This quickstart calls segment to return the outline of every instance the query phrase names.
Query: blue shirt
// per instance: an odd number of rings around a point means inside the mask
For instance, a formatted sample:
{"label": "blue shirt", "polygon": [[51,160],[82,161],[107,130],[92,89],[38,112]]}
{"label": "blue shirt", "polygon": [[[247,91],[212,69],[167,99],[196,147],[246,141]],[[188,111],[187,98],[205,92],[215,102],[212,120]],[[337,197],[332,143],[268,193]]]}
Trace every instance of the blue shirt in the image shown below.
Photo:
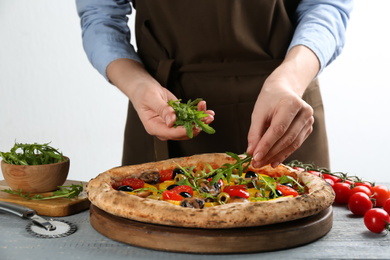
{"label": "blue shirt", "polygon": [[[128,26],[128,17],[132,12],[132,8],[128,0],[76,0],[77,10],[81,20],[83,44],[84,49],[92,65],[107,79],[106,72],[107,66],[113,61],[120,58],[128,58],[141,62],[133,47],[130,43],[131,32]],[[303,45],[311,49],[317,56],[320,62],[320,72],[338,56],[341,52],[345,43],[345,32],[349,18],[353,5],[353,0],[302,0],[296,11],[298,22],[293,38],[290,44],[289,49],[297,45]]]}

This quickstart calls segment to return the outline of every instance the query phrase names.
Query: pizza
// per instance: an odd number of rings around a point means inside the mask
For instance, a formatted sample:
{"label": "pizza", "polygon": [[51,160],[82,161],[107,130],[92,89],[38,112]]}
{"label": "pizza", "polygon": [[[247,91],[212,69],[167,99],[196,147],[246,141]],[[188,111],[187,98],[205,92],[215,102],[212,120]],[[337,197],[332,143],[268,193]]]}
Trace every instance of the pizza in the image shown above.
{"label": "pizza", "polygon": [[295,170],[282,164],[275,168],[268,165],[260,168],[254,168],[251,164],[251,155],[238,155],[231,153],[210,153],[127,166],[113,168],[100,174],[89,182],[86,189],[88,197],[92,204],[106,212],[116,216],[142,222],[179,227],[215,229],[260,226],[290,221],[310,216],[320,212],[331,206],[335,196],[333,190],[329,184],[319,177],[309,173]]}

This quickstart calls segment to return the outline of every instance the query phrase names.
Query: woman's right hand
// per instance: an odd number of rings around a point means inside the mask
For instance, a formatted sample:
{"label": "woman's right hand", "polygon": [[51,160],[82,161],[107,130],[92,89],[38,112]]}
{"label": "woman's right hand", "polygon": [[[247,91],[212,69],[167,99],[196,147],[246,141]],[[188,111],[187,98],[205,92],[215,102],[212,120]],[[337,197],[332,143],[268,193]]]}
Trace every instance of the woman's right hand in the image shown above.
{"label": "woman's right hand", "polygon": [[[170,99],[177,100],[177,98],[167,89],[161,86],[144,68],[141,64],[135,61],[127,59],[120,59],[112,62],[107,68],[107,75],[111,82],[119,88],[129,98],[138,114],[143,125],[148,134],[155,136],[161,140],[185,140],[189,139],[186,133],[185,128],[181,127],[173,128],[176,116],[172,107],[167,104]],[[198,104],[198,110],[202,110],[211,115],[203,120],[207,123],[211,123],[214,118],[214,112],[206,109],[206,103],[203,101]],[[201,130],[195,127],[193,131],[194,137],[198,135]]]}

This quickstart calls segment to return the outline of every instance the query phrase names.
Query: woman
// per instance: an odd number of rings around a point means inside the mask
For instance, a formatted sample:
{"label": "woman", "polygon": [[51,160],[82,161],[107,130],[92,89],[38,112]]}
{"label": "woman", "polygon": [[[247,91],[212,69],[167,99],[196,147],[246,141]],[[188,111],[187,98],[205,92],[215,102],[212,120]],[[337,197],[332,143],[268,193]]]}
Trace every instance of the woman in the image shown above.
{"label": "woman", "polygon": [[[275,166],[286,160],[297,159],[304,162],[311,162],[323,167],[329,167],[329,156],[321,97],[316,76],[339,55],[344,44],[345,29],[352,7],[352,1],[243,0],[158,1],[152,0],[132,1],[136,11],[136,26],[137,54],[130,44],[130,32],[127,26],[127,16],[132,10],[129,0],[76,0],[82,25],[84,47],[91,62],[99,72],[122,91],[130,100],[125,136],[123,164],[131,164],[208,152],[229,152],[241,153],[245,151],[253,155],[253,166],[260,166],[270,163]],[[204,120],[216,130],[216,135],[207,135],[194,128],[194,138],[189,141],[184,128],[172,128],[176,119],[173,109],[167,105],[167,100],[180,98],[185,101],[201,97],[207,102],[208,110],[204,101],[197,107],[210,115]]]}

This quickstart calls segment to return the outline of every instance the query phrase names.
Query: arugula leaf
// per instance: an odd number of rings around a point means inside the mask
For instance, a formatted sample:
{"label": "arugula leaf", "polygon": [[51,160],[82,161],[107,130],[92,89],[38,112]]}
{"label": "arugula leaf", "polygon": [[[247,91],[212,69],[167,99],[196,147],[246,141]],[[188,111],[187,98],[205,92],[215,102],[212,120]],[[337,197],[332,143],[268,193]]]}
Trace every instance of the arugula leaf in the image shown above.
{"label": "arugula leaf", "polygon": [[18,195],[28,200],[44,200],[60,198],[67,198],[69,199],[77,197],[83,190],[83,186],[82,184],[76,185],[78,184],[71,184],[73,185],[65,186],[58,186],[60,189],[56,191],[50,196],[45,197],[39,194],[34,195],[30,196],[31,193],[24,194],[22,193],[22,189],[19,189],[19,191],[13,191],[12,189],[8,189],[2,190],[0,191],[5,192],[11,194]]}
{"label": "arugula leaf", "polygon": [[186,129],[186,133],[188,137],[193,138],[193,127],[199,127],[205,132],[209,134],[215,134],[215,129],[203,122],[201,119],[210,116],[203,111],[199,111],[197,108],[197,104],[203,99],[198,98],[193,101],[190,100],[186,103],[180,103],[181,99],[175,101],[171,100],[168,101],[168,104],[174,109],[177,119],[174,124],[174,127],[182,126]]}
{"label": "arugula leaf", "polygon": [[[217,174],[215,175],[209,185],[213,185],[217,182],[222,178],[226,178],[227,182],[230,182],[230,178],[231,178],[233,174],[233,170],[239,169],[238,170],[238,176],[242,176],[243,171],[249,166],[252,159],[252,156],[246,153],[243,153],[247,156],[246,157],[242,159],[236,154],[229,152],[225,153],[237,160],[236,163],[232,164],[227,163],[225,164],[221,167],[216,170]],[[243,165],[247,163],[247,164],[244,168]]]}
{"label": "arugula leaf", "polygon": [[19,165],[39,165],[55,163],[60,162],[65,160],[61,152],[54,148],[48,145],[50,143],[40,144],[35,143],[33,144],[24,144],[15,142],[14,146],[10,150],[10,152],[0,152],[0,155],[6,163],[10,164]]}

